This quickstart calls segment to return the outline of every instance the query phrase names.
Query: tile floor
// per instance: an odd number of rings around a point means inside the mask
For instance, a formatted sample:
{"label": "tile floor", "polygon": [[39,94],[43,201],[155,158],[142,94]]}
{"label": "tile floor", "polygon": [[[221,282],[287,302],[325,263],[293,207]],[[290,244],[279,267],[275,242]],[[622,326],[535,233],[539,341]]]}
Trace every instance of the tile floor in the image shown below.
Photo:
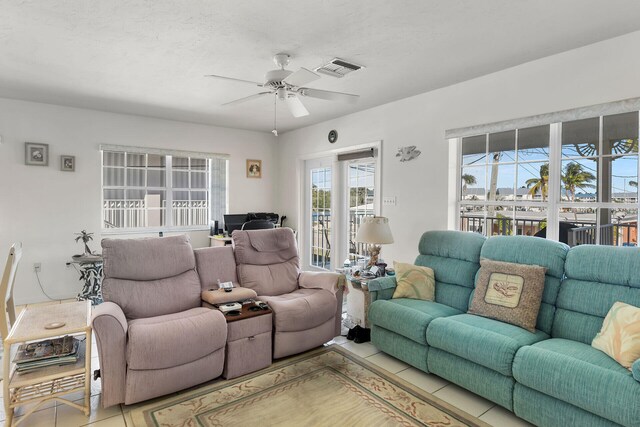
{"label": "tile floor", "polygon": [[[424,373],[380,351],[370,343],[356,344],[343,337],[335,337],[334,343],[373,363],[436,396],[494,426],[509,427],[530,426],[530,424],[518,418],[508,411],[437,376]],[[92,382],[91,413],[89,417],[84,416],[80,411],[65,405],[52,403],[43,407],[28,418],[22,426],[27,427],[68,427],[85,426],[108,427],[126,427],[123,411],[128,411],[127,407],[122,408],[118,406],[105,409],[101,407],[101,381]],[[99,363],[94,339],[93,347],[92,370],[98,369]],[[82,392],[68,397],[74,400],[79,400],[83,398]],[[0,423],[4,424],[5,415],[3,407],[0,411]],[[22,415],[29,408],[20,408],[16,414],[16,418]]]}

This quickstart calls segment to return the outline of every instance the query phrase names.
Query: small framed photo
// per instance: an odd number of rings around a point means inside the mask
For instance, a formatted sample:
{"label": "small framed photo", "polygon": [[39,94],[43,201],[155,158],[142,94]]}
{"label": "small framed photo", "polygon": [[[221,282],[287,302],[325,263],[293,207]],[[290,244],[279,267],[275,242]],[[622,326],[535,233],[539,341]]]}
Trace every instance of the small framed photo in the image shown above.
{"label": "small framed photo", "polygon": [[247,175],[248,178],[261,178],[262,176],[262,169],[261,160],[255,160],[247,159],[246,163]]}
{"label": "small framed photo", "polygon": [[68,171],[72,172],[75,171],[75,156],[66,155],[62,155],[60,156],[61,160],[61,171]]}
{"label": "small framed photo", "polygon": [[25,142],[25,164],[28,165],[44,166],[48,166],[49,150],[49,145],[47,144],[29,142]]}

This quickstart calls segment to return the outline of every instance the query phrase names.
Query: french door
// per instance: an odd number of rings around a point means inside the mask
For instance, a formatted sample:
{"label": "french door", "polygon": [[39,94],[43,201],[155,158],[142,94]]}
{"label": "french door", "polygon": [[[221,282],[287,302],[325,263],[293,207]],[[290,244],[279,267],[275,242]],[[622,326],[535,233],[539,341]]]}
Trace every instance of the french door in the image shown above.
{"label": "french door", "polygon": [[305,268],[309,269],[332,270],[343,265],[343,261],[348,258],[352,264],[361,258],[368,255],[366,245],[354,241],[357,231],[364,217],[379,214],[378,192],[379,178],[377,174],[379,167],[378,159],[373,157],[347,160],[340,160],[340,155],[305,161],[305,171],[304,232],[303,245],[304,249],[303,262]]}
{"label": "french door", "polygon": [[325,158],[305,161],[305,194],[306,198],[305,221],[305,231],[307,251],[305,259],[309,263],[307,267],[328,270],[332,269],[332,218],[333,176],[333,158]]}

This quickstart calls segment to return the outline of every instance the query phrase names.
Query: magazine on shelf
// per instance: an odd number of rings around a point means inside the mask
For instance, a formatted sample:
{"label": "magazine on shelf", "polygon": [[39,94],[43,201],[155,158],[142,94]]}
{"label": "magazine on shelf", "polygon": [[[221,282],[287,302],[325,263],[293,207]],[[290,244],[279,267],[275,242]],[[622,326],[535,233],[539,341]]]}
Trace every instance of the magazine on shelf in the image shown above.
{"label": "magazine on shelf", "polygon": [[71,336],[66,336],[58,338],[45,340],[21,345],[18,349],[17,353],[13,360],[17,365],[29,363],[50,359],[59,359],[77,354],[78,345],[79,341],[75,338]]}

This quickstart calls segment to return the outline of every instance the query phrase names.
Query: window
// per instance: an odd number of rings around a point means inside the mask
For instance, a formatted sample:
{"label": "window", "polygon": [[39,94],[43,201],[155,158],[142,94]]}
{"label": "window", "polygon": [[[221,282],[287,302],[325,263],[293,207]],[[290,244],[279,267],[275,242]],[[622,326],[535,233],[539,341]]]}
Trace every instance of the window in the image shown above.
{"label": "window", "polygon": [[311,181],[311,216],[310,220],[311,224],[311,265],[323,269],[330,269],[331,257],[331,209],[332,167],[328,166],[324,166],[310,169]]}
{"label": "window", "polygon": [[202,228],[208,226],[212,219],[221,219],[226,210],[227,185],[226,180],[227,158],[198,153],[171,152],[149,149],[147,153],[137,148],[113,147],[101,147],[102,155],[103,229],[133,229]]}
{"label": "window", "polygon": [[549,125],[462,138],[462,147],[460,184],[460,229],[490,235],[510,235],[514,234],[533,235],[546,225],[547,197],[547,184],[549,177],[549,138],[550,132]]}
{"label": "window", "polygon": [[348,227],[348,257],[353,265],[358,259],[369,255],[368,249],[368,245],[361,243],[355,242],[355,237],[364,216],[375,216],[375,177],[376,161],[372,159],[350,161],[347,166],[348,219],[347,223]]}
{"label": "window", "polygon": [[551,230],[551,236],[572,246],[583,244],[599,244],[621,246],[637,246],[638,198],[638,158],[639,112],[613,114],[507,131],[457,138],[459,144],[458,207],[458,229],[487,235],[516,234],[547,236],[547,230]]}

